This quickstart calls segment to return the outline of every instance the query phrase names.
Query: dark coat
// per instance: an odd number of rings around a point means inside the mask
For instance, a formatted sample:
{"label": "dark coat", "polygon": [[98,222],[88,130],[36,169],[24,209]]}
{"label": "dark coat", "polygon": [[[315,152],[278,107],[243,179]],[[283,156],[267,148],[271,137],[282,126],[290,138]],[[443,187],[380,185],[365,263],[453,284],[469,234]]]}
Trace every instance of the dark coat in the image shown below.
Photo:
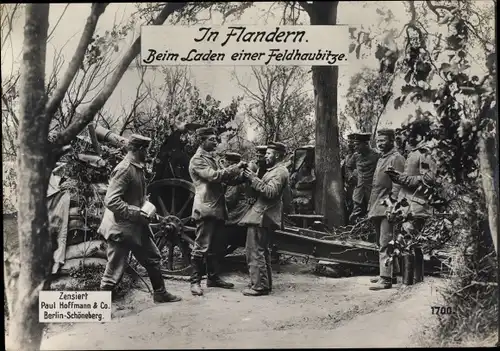
{"label": "dark coat", "polygon": [[388,208],[381,202],[391,194],[394,199],[398,199],[399,193],[401,186],[392,182],[391,178],[385,172],[389,167],[393,167],[397,172],[404,172],[405,159],[395,148],[386,154],[382,155],[378,161],[376,169],[374,174],[371,194],[370,199],[368,216],[369,218],[376,217],[384,217],[387,209]]}
{"label": "dark coat", "polygon": [[251,182],[251,187],[258,192],[257,200],[239,223],[243,225],[255,225],[261,227],[273,229],[282,227],[283,201],[283,197],[287,202],[289,195],[285,194],[288,188],[289,172],[283,163],[279,163],[271,168],[268,168],[262,179],[256,178]]}
{"label": "dark coat", "polygon": [[399,195],[400,199],[404,197],[409,201],[410,211],[414,217],[428,217],[433,214],[433,210],[428,203],[428,201],[422,191],[417,190],[419,186],[425,183],[432,184],[435,180],[437,169],[437,165],[431,155],[431,151],[426,147],[425,142],[418,145],[409,152],[405,164],[404,171],[405,172],[398,177],[398,183],[402,186]]}
{"label": "dark coat", "polygon": [[128,154],[115,168],[112,173],[109,185],[104,199],[105,209],[102,221],[98,231],[106,240],[121,241],[130,241],[141,246],[143,235],[149,235],[145,223],[134,222],[129,219],[129,205],[142,207],[146,199],[146,185],[144,169],[143,165],[133,162]]}

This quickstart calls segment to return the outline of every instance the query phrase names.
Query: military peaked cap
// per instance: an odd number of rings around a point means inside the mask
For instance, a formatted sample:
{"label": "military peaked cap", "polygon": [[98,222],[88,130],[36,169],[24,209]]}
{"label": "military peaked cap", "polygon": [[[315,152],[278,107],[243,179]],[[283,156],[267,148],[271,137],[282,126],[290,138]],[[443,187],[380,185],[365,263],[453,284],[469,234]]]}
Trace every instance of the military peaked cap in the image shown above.
{"label": "military peaked cap", "polygon": [[268,147],[267,145],[259,145],[255,147],[257,148],[256,149],[257,153],[264,154],[265,154],[266,151]]}
{"label": "military peaked cap", "polygon": [[196,134],[199,136],[203,136],[216,135],[216,131],[214,128],[210,127],[204,127],[196,130]]}
{"label": "military peaked cap", "polygon": [[242,157],[241,154],[234,152],[228,152],[224,154],[225,159],[229,161],[233,161],[238,162],[240,161]]}
{"label": "military peaked cap", "polygon": [[355,140],[357,135],[357,133],[352,133],[347,136],[348,140]]}
{"label": "military peaked cap", "polygon": [[128,144],[131,146],[140,147],[147,147],[149,146],[151,142],[151,138],[147,137],[137,134],[132,134],[129,138]]}
{"label": "military peaked cap", "polygon": [[284,143],[278,142],[271,142],[267,147],[267,148],[276,150],[280,152],[285,153],[286,151],[286,145]]}
{"label": "military peaked cap", "polygon": [[369,141],[371,138],[371,133],[356,133],[355,136],[354,140],[358,141],[365,142]]}
{"label": "military peaked cap", "polygon": [[390,129],[386,128],[387,129],[381,129],[377,131],[378,136],[379,135],[383,135],[392,137],[395,136],[395,131],[394,129]]}

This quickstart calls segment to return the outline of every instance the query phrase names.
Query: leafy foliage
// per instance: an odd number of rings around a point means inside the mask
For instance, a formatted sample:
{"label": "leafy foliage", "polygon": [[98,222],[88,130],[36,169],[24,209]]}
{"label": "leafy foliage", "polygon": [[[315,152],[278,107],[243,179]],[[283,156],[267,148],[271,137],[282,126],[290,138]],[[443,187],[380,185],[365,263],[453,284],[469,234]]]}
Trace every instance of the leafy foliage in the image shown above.
{"label": "leafy foliage", "polygon": [[[407,43],[403,63],[405,84],[401,90],[401,95],[395,100],[395,108],[400,107],[404,100],[428,102],[433,102],[434,111],[417,110],[416,120],[422,117],[430,118],[434,124],[428,140],[435,140],[434,154],[440,165],[440,172],[448,181],[457,182],[477,179],[478,159],[478,143],[479,133],[486,130],[493,130],[490,119],[484,117],[495,107],[495,88],[487,86],[487,80],[496,79],[496,68],[492,65],[494,53],[486,53],[487,75],[482,79],[469,74],[470,63],[467,57],[469,33],[472,29],[467,26],[467,11],[458,4],[451,16],[441,23],[448,26],[448,34],[443,40],[441,36],[431,51],[423,29],[413,24],[407,27]],[[439,84],[435,84],[434,75],[438,77]]]}
{"label": "leafy foliage", "polygon": [[380,116],[391,95],[390,89],[392,81],[393,74],[376,72],[375,70],[366,68],[352,76],[346,96],[347,101],[345,109],[341,113],[341,119],[346,120],[350,119],[354,121],[354,126],[353,130],[369,133],[373,131],[377,124]]}
{"label": "leafy foliage", "polygon": [[198,145],[195,134],[187,131],[184,127],[187,123],[213,127],[217,129],[225,139],[231,139],[238,130],[233,126],[241,101],[241,97],[235,97],[227,106],[223,106],[221,101],[216,99],[209,95],[201,96],[199,89],[194,85],[186,68],[170,68],[166,67],[161,69],[164,85],[150,92],[150,104],[144,103],[137,107],[131,128],[132,132],[148,136],[152,139],[152,144],[149,150],[149,157],[152,161],[156,179],[163,178],[165,168],[169,172],[169,163],[175,168],[180,167],[180,174],[186,175],[189,158],[195,152]]}
{"label": "leafy foliage", "polygon": [[[389,201],[388,208],[389,215],[396,224],[398,236],[392,244],[395,256],[416,246],[421,247],[431,254],[442,248],[452,254],[446,263],[451,269],[452,279],[442,294],[447,306],[451,306],[458,312],[441,320],[440,328],[436,330],[440,339],[451,337],[455,342],[463,339],[468,333],[485,334],[496,327],[497,323],[492,316],[498,313],[498,296],[492,296],[490,282],[495,281],[498,268],[493,256],[494,252],[488,227],[484,194],[479,184],[479,142],[481,138],[495,136],[496,122],[496,87],[491,83],[496,82],[495,52],[484,43],[489,40],[487,35],[481,37],[480,32],[488,24],[473,26],[470,21],[477,13],[474,1],[453,2],[438,2],[428,1],[422,6],[435,14],[444,32],[437,35],[431,35],[418,17],[415,3],[409,2],[411,21],[405,26],[406,42],[404,57],[400,65],[405,81],[400,94],[394,103],[396,109],[408,102],[419,104],[414,114],[403,127],[409,132],[418,125],[428,125],[425,138],[438,165],[437,181],[426,190],[440,201],[428,200],[438,213],[419,234],[412,230],[412,218],[405,215],[405,199],[398,202]],[[472,58],[471,52],[479,46],[483,49],[483,71],[485,75],[481,78],[471,73]],[[422,102],[430,104],[433,108],[424,109]]]}

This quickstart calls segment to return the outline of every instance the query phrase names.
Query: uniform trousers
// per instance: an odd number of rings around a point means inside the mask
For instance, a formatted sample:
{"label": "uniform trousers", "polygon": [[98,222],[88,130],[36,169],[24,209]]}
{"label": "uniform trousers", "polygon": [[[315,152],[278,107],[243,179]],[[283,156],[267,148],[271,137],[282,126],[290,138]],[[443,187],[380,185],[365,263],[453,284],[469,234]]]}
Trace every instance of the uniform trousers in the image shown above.
{"label": "uniform trousers", "polygon": [[196,231],[195,244],[192,253],[193,268],[194,268],[191,278],[191,283],[200,283],[203,272],[203,259],[206,259],[207,274],[209,279],[213,279],[217,278],[220,271],[220,262],[225,254],[227,247],[227,231],[223,221],[219,219],[210,217],[197,220],[196,223]]}
{"label": "uniform trousers", "polygon": [[269,249],[272,231],[270,229],[256,226],[249,226],[247,230],[247,237],[245,250],[251,283],[251,289],[258,291],[269,291],[272,287],[272,270],[270,249]]}
{"label": "uniform trousers", "polygon": [[139,263],[146,269],[154,291],[160,293],[165,291],[165,286],[160,266],[161,259],[161,255],[158,248],[151,237],[144,235],[140,245],[126,241],[119,241],[107,240],[107,263],[105,271],[101,281],[101,289],[113,289],[120,281],[126,268],[128,258],[131,251]]}
{"label": "uniform trousers", "polygon": [[379,248],[379,263],[380,275],[381,277],[392,278],[394,271],[399,272],[399,267],[397,259],[393,261],[394,263],[386,266],[385,262],[390,256],[388,250],[389,242],[394,239],[394,231],[393,224],[389,222],[385,216],[378,216],[371,219],[373,224],[375,228],[376,236],[376,242]]}

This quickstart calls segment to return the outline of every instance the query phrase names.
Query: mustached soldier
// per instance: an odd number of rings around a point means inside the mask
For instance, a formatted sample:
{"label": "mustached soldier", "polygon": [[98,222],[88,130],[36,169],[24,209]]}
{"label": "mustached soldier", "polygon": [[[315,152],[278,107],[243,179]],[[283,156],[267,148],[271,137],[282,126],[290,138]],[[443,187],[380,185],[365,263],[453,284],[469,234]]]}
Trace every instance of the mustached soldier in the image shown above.
{"label": "mustached soldier", "polygon": [[111,178],[104,201],[106,207],[101,224],[98,231],[107,240],[107,265],[101,281],[101,290],[113,291],[123,275],[130,250],[142,266],[147,270],[154,292],[154,301],[158,303],[179,301],[182,299],[166,291],[160,266],[161,256],[159,251],[149,234],[148,222],[141,213],[141,208],[146,201],[145,162],[147,151],[152,139],[137,135],[131,135],[128,144],[128,152],[124,159],[116,166],[112,173]]}
{"label": "mustached soldier", "polygon": [[269,145],[266,154],[267,171],[262,178],[258,178],[257,174],[246,168],[244,173],[250,182],[250,186],[257,192],[257,200],[239,223],[248,226],[246,248],[247,261],[251,283],[251,288],[244,289],[243,294],[247,296],[257,296],[270,294],[271,286],[272,273],[271,266],[271,258],[269,248],[269,241],[272,235],[272,231],[276,230],[282,226],[283,203],[283,196],[288,185],[289,173],[283,162],[286,149],[284,144],[276,142]]}

